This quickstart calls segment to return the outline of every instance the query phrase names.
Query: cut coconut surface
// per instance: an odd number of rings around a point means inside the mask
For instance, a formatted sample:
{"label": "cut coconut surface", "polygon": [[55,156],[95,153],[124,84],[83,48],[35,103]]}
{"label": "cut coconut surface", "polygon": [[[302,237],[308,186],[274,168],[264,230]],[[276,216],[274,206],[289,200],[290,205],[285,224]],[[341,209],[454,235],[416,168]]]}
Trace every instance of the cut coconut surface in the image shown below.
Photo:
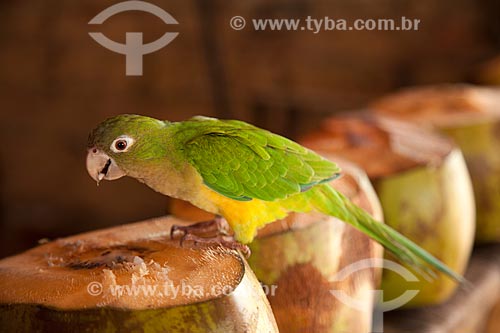
{"label": "cut coconut surface", "polygon": [[439,166],[447,155],[455,148],[452,142],[436,135],[430,134],[428,130],[417,128],[413,125],[387,118],[375,118],[365,114],[361,114],[356,117],[340,117],[326,119],[321,129],[306,136],[301,140],[303,144],[316,151],[329,152],[343,157],[361,166],[372,179],[380,178],[392,174],[406,171],[422,165],[429,166]]}
{"label": "cut coconut surface", "polygon": [[476,201],[477,221],[476,242],[500,242],[500,88],[489,88],[464,85],[445,85],[408,89],[385,97],[373,103],[371,107],[375,113],[411,122],[429,128],[436,129],[453,139],[462,150],[472,179]]}
{"label": "cut coconut surface", "polygon": [[[464,273],[470,255],[474,233],[474,202],[469,176],[461,153],[450,140],[429,131],[404,122],[365,114],[354,116],[334,117],[325,121],[321,129],[302,139],[301,143],[314,150],[326,151],[348,158],[363,168],[372,181],[383,208],[385,222],[424,248],[458,273]],[[395,272],[385,270],[383,278],[384,299],[392,299],[401,295],[407,290],[419,289],[419,293],[406,306],[428,305],[442,302],[449,298],[458,284],[441,274],[430,283],[419,276],[420,281],[416,283],[407,282]],[[386,259],[392,259],[391,255],[387,254]]]}
{"label": "cut coconut surface", "polygon": [[[362,260],[382,258],[382,247],[354,228],[334,218],[317,213],[292,213],[286,218],[267,225],[259,231],[257,237],[250,245],[252,254],[248,260],[256,275],[263,284],[281,332],[368,332],[371,328],[371,321],[374,302],[372,290],[377,289],[380,279],[380,270],[375,267],[358,270],[346,277],[337,278],[337,274],[343,269]],[[378,220],[382,220],[382,211],[375,193],[365,173],[350,162],[327,153],[326,157],[338,163],[343,170],[342,177],[332,182],[333,186],[370,213]],[[173,214],[194,221],[206,220],[213,217],[183,201],[174,200],[169,203]],[[362,306],[353,307],[351,303],[341,302],[341,296],[354,300]],[[337,298],[331,291],[343,294]]]}
{"label": "cut coconut surface", "polygon": [[419,88],[408,88],[394,94],[386,96],[372,103],[370,107],[378,114],[418,123],[425,126],[448,127],[452,127],[500,119],[500,88],[489,87],[480,87],[468,85],[443,85],[439,86],[431,86]]}
{"label": "cut coconut surface", "polygon": [[148,327],[151,332],[171,331],[180,332],[240,332],[245,329],[250,332],[277,331],[269,305],[256,278],[238,253],[223,247],[208,247],[198,248],[180,247],[178,240],[169,240],[170,227],[180,221],[170,217],[86,233],[54,241],[0,261],[0,321],[3,327],[9,327],[14,331],[71,331],[78,324],[79,330],[102,331],[124,331],[131,327]]}

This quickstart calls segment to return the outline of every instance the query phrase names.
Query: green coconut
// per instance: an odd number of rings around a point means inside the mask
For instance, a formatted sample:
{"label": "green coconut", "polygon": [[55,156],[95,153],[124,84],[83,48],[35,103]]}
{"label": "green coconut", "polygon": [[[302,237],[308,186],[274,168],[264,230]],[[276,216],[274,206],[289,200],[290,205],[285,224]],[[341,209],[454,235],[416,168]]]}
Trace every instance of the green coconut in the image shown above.
{"label": "green coconut", "polygon": [[178,241],[169,240],[169,230],[178,220],[167,217],[83,234],[57,240],[0,261],[0,326],[4,332],[219,332],[278,332],[275,320],[268,302],[258,281],[243,258],[234,251],[219,247],[207,247],[196,249],[179,246]]}
{"label": "green coconut", "polygon": [[465,158],[472,180],[476,202],[477,221],[476,234],[476,243],[500,242],[500,88],[485,88],[462,85],[446,85],[404,90],[400,92],[383,98],[371,104],[374,112],[414,123],[428,128],[432,128],[440,131],[453,139],[461,149]]}
{"label": "green coconut", "polygon": [[[385,223],[402,233],[438,258],[458,273],[464,273],[472,249],[474,233],[474,200],[469,176],[460,150],[449,140],[413,125],[379,117],[360,115],[331,118],[326,121],[321,129],[303,138],[302,143],[312,149],[331,152],[353,161],[364,169],[370,178],[378,195],[383,208]],[[396,271],[384,270],[382,285],[385,300],[395,299],[408,290],[418,290],[418,294],[404,306],[421,306],[440,303],[448,299],[457,288],[457,284],[442,274],[429,282],[416,272],[418,282],[405,281]],[[394,260],[389,253],[385,255],[387,259]]]}

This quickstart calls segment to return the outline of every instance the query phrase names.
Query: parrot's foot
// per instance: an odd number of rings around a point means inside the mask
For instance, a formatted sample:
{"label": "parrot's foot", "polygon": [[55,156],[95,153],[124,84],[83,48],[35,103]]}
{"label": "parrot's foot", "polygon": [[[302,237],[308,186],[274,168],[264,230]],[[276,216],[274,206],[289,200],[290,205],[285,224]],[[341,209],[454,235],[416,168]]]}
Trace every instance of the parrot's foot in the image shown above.
{"label": "parrot's foot", "polygon": [[221,245],[227,248],[239,251],[247,258],[249,257],[251,253],[250,248],[246,245],[242,244],[237,241],[231,236],[219,235],[211,238],[201,237],[195,235],[191,233],[188,233],[183,236],[180,241],[181,247],[185,241],[192,241],[195,246],[203,245],[206,246],[211,246],[215,245],[219,246]]}
{"label": "parrot's foot", "polygon": [[171,238],[173,238],[178,234],[182,234],[183,238],[189,234],[193,234],[198,236],[203,235],[211,234],[222,235],[229,235],[230,228],[225,219],[220,216],[217,216],[212,220],[201,222],[186,226],[172,225],[170,233]]}
{"label": "parrot's foot", "polygon": [[239,251],[248,258],[251,254],[249,247],[238,242],[231,236],[229,235],[230,229],[226,220],[220,216],[216,216],[213,220],[201,222],[186,226],[173,225],[171,229],[171,238],[173,238],[177,235],[182,235],[180,241],[181,247],[185,241],[191,241],[196,245],[204,245],[208,246],[215,245],[221,245],[228,248]]}

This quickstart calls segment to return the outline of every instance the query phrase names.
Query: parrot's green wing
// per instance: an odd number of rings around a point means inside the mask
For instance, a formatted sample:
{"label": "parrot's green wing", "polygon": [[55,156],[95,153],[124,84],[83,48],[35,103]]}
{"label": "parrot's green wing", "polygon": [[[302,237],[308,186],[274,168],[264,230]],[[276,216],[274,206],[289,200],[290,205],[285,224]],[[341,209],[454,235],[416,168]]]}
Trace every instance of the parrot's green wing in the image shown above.
{"label": "parrot's green wing", "polygon": [[315,153],[288,139],[243,122],[231,120],[217,120],[209,118],[195,118],[184,123],[178,133],[178,142],[184,155],[201,175],[205,184],[215,191],[230,198],[238,200],[250,200],[254,198],[269,201],[285,198],[293,194],[304,191],[317,184],[329,181],[338,176],[340,171],[338,166]]}

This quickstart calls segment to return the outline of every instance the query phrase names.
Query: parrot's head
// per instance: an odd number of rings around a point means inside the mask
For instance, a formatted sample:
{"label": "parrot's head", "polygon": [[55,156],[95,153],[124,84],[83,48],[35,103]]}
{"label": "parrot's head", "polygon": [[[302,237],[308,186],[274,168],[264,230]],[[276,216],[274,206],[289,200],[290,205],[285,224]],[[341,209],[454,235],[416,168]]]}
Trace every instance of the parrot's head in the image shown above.
{"label": "parrot's head", "polygon": [[169,123],[148,117],[136,115],[120,115],[115,117],[105,120],[92,130],[89,136],[88,143],[88,150],[86,164],[89,175],[98,183],[103,179],[112,180],[120,178],[130,173],[133,169],[141,166],[141,162],[148,160],[159,154],[158,149],[164,149],[158,141],[159,139],[158,131],[165,127]]}

